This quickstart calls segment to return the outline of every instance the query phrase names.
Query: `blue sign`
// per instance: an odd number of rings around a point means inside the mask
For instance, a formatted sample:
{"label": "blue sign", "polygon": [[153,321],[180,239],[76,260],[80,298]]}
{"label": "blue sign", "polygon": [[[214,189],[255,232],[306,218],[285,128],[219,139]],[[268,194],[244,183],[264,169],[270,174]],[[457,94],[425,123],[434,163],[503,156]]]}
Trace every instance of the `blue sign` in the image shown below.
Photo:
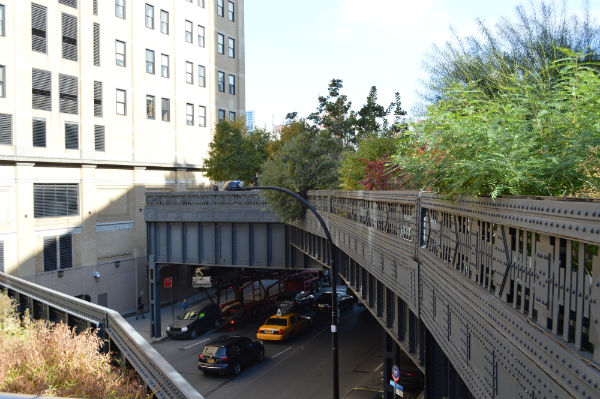
{"label": "blue sign", "polygon": [[399,369],[397,365],[393,365],[392,370],[392,376],[394,381],[397,382],[399,379]]}
{"label": "blue sign", "polygon": [[394,387],[395,393],[397,396],[403,397],[404,390],[402,385],[398,384],[394,381],[393,380],[389,380],[389,384],[393,387]]}

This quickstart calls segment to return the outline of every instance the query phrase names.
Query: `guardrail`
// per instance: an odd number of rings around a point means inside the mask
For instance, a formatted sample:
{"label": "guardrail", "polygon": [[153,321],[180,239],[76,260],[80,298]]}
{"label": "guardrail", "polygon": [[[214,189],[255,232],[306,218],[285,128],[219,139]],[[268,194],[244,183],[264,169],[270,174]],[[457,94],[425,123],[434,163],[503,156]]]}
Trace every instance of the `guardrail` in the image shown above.
{"label": "guardrail", "polygon": [[120,351],[148,386],[149,390],[158,398],[189,398],[202,399],[203,397],[116,311],[61,293],[4,273],[0,273],[0,287],[11,290],[49,306],[94,324],[108,335],[111,341],[115,343]]}

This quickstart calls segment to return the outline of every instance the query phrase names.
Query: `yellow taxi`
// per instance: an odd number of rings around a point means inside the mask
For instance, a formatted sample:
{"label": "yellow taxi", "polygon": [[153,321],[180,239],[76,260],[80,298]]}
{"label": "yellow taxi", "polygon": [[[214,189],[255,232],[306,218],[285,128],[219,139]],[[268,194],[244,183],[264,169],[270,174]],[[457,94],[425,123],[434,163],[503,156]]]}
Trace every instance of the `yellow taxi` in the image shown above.
{"label": "yellow taxi", "polygon": [[310,324],[308,319],[296,313],[289,313],[281,315],[276,314],[268,318],[263,325],[259,327],[257,334],[257,339],[262,340],[281,341],[296,335],[309,328]]}

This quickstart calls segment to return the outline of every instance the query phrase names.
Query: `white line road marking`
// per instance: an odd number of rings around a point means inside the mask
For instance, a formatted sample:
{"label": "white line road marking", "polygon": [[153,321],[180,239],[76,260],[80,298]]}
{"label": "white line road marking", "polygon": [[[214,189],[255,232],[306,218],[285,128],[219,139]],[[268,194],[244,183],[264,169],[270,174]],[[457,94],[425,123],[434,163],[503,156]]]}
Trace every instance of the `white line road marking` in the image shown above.
{"label": "white line road marking", "polygon": [[187,346],[182,349],[186,350],[191,348],[195,346],[205,342],[209,340],[209,338],[203,340],[188,346]]}
{"label": "white line road marking", "polygon": [[280,352],[275,355],[271,356],[272,360],[273,359],[286,352],[291,349],[293,348],[291,346],[287,348]]}
{"label": "white line road marking", "polygon": [[383,361],[381,364],[377,366],[374,370],[375,372],[379,370],[379,369],[383,367]]}

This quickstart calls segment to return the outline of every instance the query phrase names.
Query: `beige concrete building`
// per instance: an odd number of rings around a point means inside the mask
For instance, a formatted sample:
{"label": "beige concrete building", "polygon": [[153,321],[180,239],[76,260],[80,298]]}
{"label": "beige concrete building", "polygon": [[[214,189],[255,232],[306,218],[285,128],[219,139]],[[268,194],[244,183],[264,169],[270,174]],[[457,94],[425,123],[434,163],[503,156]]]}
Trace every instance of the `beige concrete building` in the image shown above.
{"label": "beige concrete building", "polygon": [[137,295],[141,290],[147,293],[146,238],[143,210],[146,190],[196,190],[208,183],[200,171],[217,119],[244,116],[244,0],[0,0],[0,270],[125,312],[135,309]]}

